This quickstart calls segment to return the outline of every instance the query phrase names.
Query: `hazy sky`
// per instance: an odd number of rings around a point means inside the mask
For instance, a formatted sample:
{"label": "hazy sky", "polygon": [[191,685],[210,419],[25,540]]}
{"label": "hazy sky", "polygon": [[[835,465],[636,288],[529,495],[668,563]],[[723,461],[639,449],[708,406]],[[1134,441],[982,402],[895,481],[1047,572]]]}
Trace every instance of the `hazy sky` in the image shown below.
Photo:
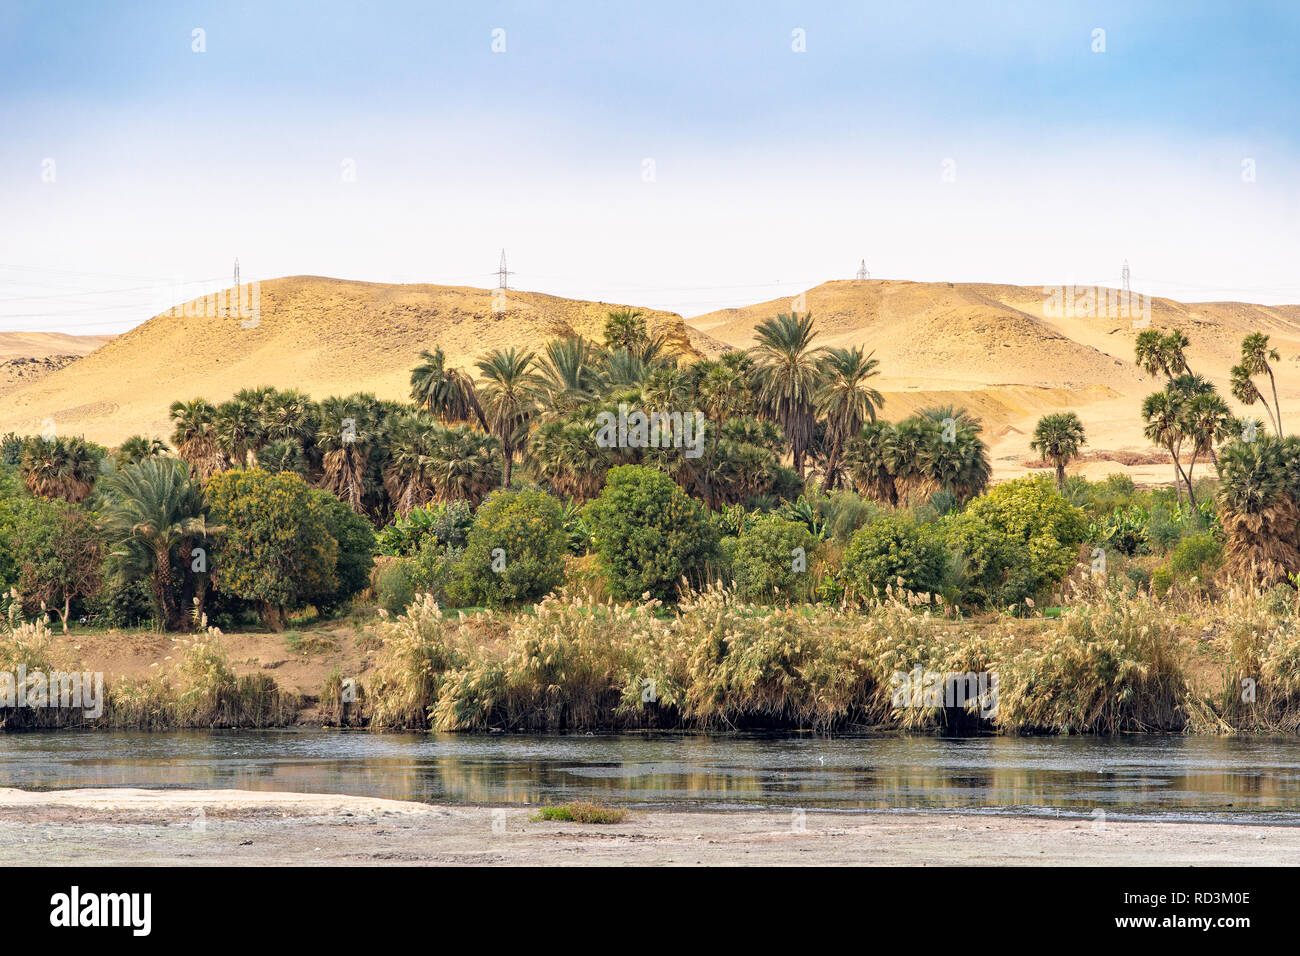
{"label": "hazy sky", "polygon": [[874,277],[957,281],[1118,283],[1122,260],[1131,261],[1134,289],[1178,298],[1300,302],[1300,7],[1293,3],[618,3],[68,2],[0,0],[0,330],[122,331],[184,296],[226,286],[237,255],[245,280],[295,274],[491,286],[503,246],[518,288],[669,309],[686,315],[783,296],[832,278],[850,278],[863,258]]}

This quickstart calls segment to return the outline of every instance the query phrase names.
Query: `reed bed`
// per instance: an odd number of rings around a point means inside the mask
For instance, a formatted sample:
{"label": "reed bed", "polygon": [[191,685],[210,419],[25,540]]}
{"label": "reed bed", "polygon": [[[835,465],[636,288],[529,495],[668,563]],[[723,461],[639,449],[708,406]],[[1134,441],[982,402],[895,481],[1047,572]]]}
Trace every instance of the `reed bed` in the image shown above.
{"label": "reed bed", "polygon": [[[1300,712],[1300,613],[1274,592],[1250,591],[1167,604],[1148,594],[1093,588],[1055,619],[990,614],[979,619],[951,617],[936,597],[891,590],[862,607],[752,605],[716,585],[691,594],[670,613],[653,600],[638,604],[596,603],[573,593],[552,594],[528,613],[446,614],[426,595],[381,629],[383,644],[370,698],[373,727],[448,731],[584,731],[653,728],[684,730],[803,729],[827,732],[872,728],[910,732],[1115,734],[1137,732],[1225,733],[1295,731]],[[995,700],[916,699],[896,693],[900,676],[916,672],[954,676],[997,675]],[[1257,695],[1247,704],[1237,693],[1242,676],[1252,677]]]}

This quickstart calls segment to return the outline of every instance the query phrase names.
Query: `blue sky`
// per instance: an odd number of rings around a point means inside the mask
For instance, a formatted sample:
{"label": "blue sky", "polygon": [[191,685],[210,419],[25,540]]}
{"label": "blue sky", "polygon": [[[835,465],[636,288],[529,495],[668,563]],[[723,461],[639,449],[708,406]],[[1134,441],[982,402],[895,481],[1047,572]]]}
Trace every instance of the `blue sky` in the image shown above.
{"label": "blue sky", "polygon": [[[1131,261],[1135,289],[1178,298],[1300,302],[1300,66],[1300,7],[1283,3],[390,3],[0,3],[0,327],[115,332],[144,320],[176,288],[191,296],[225,284],[236,255],[246,279],[300,273],[489,286],[503,246],[520,288],[666,308],[688,315],[794,293],[826,279],[850,277],[862,258],[876,277],[1027,284],[1118,282],[1120,262]],[[193,30],[204,30],[205,52],[194,52]],[[1105,30],[1105,52],[1093,52],[1096,29]],[[505,52],[492,51],[496,29],[504,30]]]}

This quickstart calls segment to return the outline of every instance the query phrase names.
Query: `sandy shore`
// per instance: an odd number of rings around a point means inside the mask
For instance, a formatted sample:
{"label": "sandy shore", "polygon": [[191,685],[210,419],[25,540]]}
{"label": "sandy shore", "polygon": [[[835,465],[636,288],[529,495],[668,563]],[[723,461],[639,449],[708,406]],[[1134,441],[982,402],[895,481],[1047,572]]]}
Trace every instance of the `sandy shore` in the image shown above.
{"label": "sandy shore", "polygon": [[108,789],[36,792],[0,788],[0,865],[321,865],[325,864],[662,865],[949,865],[1229,865],[1300,864],[1300,828],[1191,823],[1106,822],[969,815],[807,813],[802,831],[791,813],[634,811],[623,824],[610,825],[531,822],[532,808],[437,806],[360,797],[228,790],[167,790]]}

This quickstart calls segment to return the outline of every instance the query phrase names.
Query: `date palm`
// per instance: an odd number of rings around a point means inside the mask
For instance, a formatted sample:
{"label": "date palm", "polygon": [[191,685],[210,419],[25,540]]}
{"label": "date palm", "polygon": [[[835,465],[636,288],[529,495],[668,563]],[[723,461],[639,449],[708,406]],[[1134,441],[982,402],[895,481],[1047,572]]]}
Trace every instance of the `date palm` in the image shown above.
{"label": "date palm", "polygon": [[813,443],[815,429],[815,398],[821,382],[820,362],[825,350],[811,346],[816,336],[812,314],[808,313],[803,318],[782,314],[759,324],[755,330],[756,346],[752,349],[759,402],[766,413],[780,424],[789,443],[795,471],[803,478],[804,461]]}
{"label": "date palm", "polygon": [[[166,630],[180,630],[186,626],[187,617],[178,598],[173,569],[173,554],[179,558],[183,576],[190,574],[192,548],[209,534],[218,531],[207,526],[202,487],[183,461],[175,459],[152,458],[128,466],[104,480],[102,519],[124,574],[146,574],[152,578],[154,596]],[[182,600],[189,589],[181,587]]]}
{"label": "date palm", "polygon": [[883,406],[883,395],[869,384],[869,380],[879,374],[879,363],[872,353],[864,354],[861,348],[831,348],[821,362],[822,383],[815,396],[815,410],[825,421],[829,452],[821,491],[827,492],[838,483],[840,466],[844,445],[868,421],[875,421],[877,409]]}
{"label": "date palm", "polygon": [[483,377],[480,395],[489,431],[500,443],[504,460],[503,487],[509,487],[515,456],[526,448],[532,420],[537,413],[537,397],[542,384],[531,370],[536,354],[511,348],[494,350],[476,364]]}
{"label": "date palm", "polygon": [[418,408],[424,409],[445,423],[478,421],[486,432],[487,426],[472,379],[459,369],[447,367],[444,350],[437,346],[433,352],[421,351],[419,364],[412,369],[410,380],[410,396]]}
{"label": "date palm", "polygon": [[600,356],[596,349],[579,335],[549,341],[535,362],[538,392],[544,397],[544,406],[550,414],[562,414],[593,401],[602,389],[604,382],[599,366]]}

